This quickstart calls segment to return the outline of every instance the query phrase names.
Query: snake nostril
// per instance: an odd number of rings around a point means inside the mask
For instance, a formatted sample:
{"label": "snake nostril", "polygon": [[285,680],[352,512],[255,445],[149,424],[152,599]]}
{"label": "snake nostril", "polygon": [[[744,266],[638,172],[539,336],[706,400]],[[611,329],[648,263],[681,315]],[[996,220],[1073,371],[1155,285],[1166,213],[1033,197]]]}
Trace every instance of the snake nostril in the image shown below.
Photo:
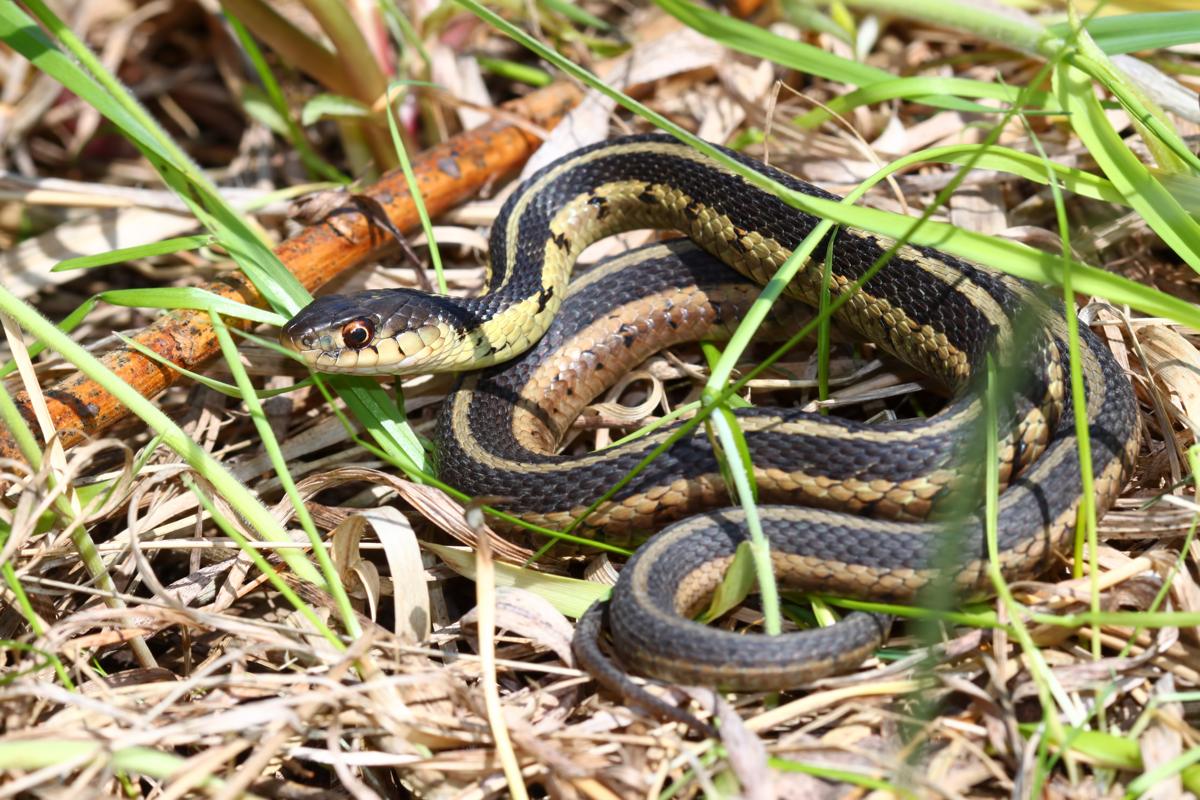
{"label": "snake nostril", "polygon": [[283,344],[291,349],[300,350],[304,350],[313,349],[317,337],[311,332],[302,332],[290,330],[285,327],[280,338]]}

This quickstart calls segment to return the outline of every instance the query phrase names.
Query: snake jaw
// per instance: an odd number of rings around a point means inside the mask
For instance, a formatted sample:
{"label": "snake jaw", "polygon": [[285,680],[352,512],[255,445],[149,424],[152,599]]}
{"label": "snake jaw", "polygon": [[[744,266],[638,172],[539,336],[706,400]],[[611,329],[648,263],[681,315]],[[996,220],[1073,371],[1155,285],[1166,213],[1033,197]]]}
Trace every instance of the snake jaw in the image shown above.
{"label": "snake jaw", "polygon": [[421,363],[430,360],[429,343],[436,344],[442,337],[441,329],[431,334],[429,309],[423,306],[423,296],[418,293],[406,293],[401,290],[359,292],[351,295],[322,297],[312,302],[292,318],[280,331],[280,344],[298,355],[312,369],[318,372],[367,375],[410,374],[430,371]]}
{"label": "snake jaw", "polygon": [[298,355],[312,370],[324,373],[371,375],[412,375],[461,370],[463,357],[462,337],[456,333],[455,318],[446,319],[445,300],[399,289],[319,298],[299,312],[280,332],[281,345]]}

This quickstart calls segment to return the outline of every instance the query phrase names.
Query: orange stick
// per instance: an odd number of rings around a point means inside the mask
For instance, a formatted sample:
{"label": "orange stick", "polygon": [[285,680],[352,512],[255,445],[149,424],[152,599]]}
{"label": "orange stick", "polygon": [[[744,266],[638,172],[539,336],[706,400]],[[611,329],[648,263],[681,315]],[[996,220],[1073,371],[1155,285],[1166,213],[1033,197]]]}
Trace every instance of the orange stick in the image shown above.
{"label": "orange stick", "polygon": [[[440,214],[473,195],[480,187],[521,167],[541,142],[536,136],[513,123],[498,119],[479,128],[459,134],[417,156],[413,165],[418,186],[430,215]],[[355,266],[392,241],[391,237],[357,210],[314,225],[279,245],[274,252],[308,290],[314,290],[340,273]],[[129,414],[127,409],[93,380],[77,372],[44,391],[50,413],[63,446],[68,448],[104,431]],[[135,335],[132,339],[180,368],[194,370],[219,351],[216,337],[205,311],[178,310],[168,313]],[[158,394],[177,381],[181,374],[127,347],[119,347],[103,355],[101,362],[148,399]],[[505,111],[544,129],[553,127],[583,96],[579,88],[560,81],[504,106]],[[419,218],[402,172],[394,170],[364,193],[404,233],[419,226]],[[241,274],[210,283],[202,288],[244,303],[263,306],[262,298]],[[0,457],[23,459],[10,432],[0,425]],[[17,405],[36,432],[27,394],[17,395]]]}

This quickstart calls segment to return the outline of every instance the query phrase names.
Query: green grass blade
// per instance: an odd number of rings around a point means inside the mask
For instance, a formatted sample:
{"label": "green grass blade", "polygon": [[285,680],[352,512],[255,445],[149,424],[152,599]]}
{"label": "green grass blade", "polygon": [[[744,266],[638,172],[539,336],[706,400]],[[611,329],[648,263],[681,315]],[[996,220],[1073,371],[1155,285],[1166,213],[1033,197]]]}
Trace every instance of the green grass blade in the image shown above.
{"label": "green grass blade", "polygon": [[608,23],[585,10],[580,6],[566,0],[538,0],[542,5],[555,12],[580,25],[591,27],[600,31],[608,31],[612,28]]}
{"label": "green grass blade", "polygon": [[[1054,89],[1062,106],[1069,114],[1072,127],[1106,176],[1150,226],[1190,267],[1200,271],[1200,225],[1180,205],[1129,149],[1111,125],[1093,91],[1090,76],[1076,67],[1063,62],[1054,72]],[[1081,284],[1076,289],[1087,291]]]}
{"label": "green grass blade", "polygon": [[1200,170],[1200,161],[1180,135],[1164,111],[1156,104],[1084,34],[1079,39],[1080,52],[1068,60],[1104,86],[1120,103],[1161,169],[1169,173],[1192,174]]}
{"label": "green grass blade", "polygon": [[[122,774],[145,775],[162,784],[168,784],[195,766],[193,762],[175,754],[141,746],[127,747],[95,741],[89,738],[43,738],[24,741],[17,740],[0,743],[0,771],[30,771],[50,768],[65,769],[87,765],[97,772]],[[193,775],[195,786],[211,793],[218,793],[227,783],[215,777]],[[251,800],[260,796],[246,792],[241,795]]]}
{"label": "green grass blade", "polygon": [[496,76],[538,88],[546,86],[553,82],[553,76],[547,72],[535,66],[506,59],[494,58],[476,54],[475,59],[482,70]]}
{"label": "green grass blade", "polygon": [[759,588],[764,618],[764,630],[769,635],[779,635],[782,630],[782,618],[770,551],[770,544],[763,531],[757,507],[754,471],[747,445],[733,413],[723,405],[717,405],[710,418],[725,459],[731,460],[728,474],[732,480],[737,499],[745,514],[745,523],[754,564],[756,581]]}
{"label": "green grass blade", "polygon": [[751,542],[745,540],[740,542],[722,580],[718,585],[703,613],[696,620],[706,624],[713,622],[742,603],[753,589],[756,582],[756,563]]}
{"label": "green grass blade", "polygon": [[[935,162],[966,164],[978,169],[989,169],[1008,173],[1043,184],[1049,184],[1048,170],[1064,190],[1083,196],[1116,204],[1127,205],[1124,196],[1106,179],[1080,169],[1041,159],[1035,155],[996,145],[967,144],[942,146],[919,151],[896,160],[888,167],[894,172],[922,163]],[[1200,187],[1197,187],[1196,205],[1200,210]]]}
{"label": "green grass blade", "polygon": [[61,272],[105,266],[131,260],[194,250],[213,244],[215,240],[209,233],[173,238],[134,247],[114,249],[100,254],[65,259],[54,266],[50,272]]}
{"label": "green grass blade", "polygon": [[[758,26],[720,14],[685,0],[655,0],[657,5],[689,27],[733,50],[764,59],[799,72],[862,87],[894,81],[896,77],[891,73],[841,57],[807,44],[782,37]],[[963,101],[953,96],[931,95],[919,99],[932,106],[974,113],[979,108],[979,104]],[[983,94],[967,93],[974,96],[985,97],[994,90],[995,84],[959,78],[963,87],[972,86]]]}
{"label": "green grass blade", "polygon": [[[1200,42],[1200,12],[1192,11],[1129,14],[1093,18],[1086,23],[1085,29],[1101,50],[1110,55],[1157,49]],[[1068,21],[1049,26],[1048,31],[1064,39],[1072,33],[1072,27]]]}
{"label": "green grass blade", "polygon": [[[285,543],[292,541],[274,517],[258,498],[157,407],[109,370],[94,356],[34,310],[0,286],[0,311],[9,315],[23,328],[73,364],[78,369],[115,397],[159,434],[165,444],[178,454],[216,489],[263,540]],[[301,554],[291,549],[283,549],[279,553],[289,567],[302,579],[321,585],[323,581],[313,565]]]}
{"label": "green grass blade", "polygon": [[[211,232],[266,298],[278,308],[295,312],[308,295],[238,212],[227,204],[207,178],[170,139],[124,87],[105,71],[94,56],[44,4],[38,1],[29,3],[47,28],[57,33],[80,63],[72,61],[13,3],[0,3],[0,39],[106,117],[140,150],[164,181],[189,207],[203,226]],[[78,63],[92,64],[93,72],[89,75]]]}
{"label": "green grass blade", "polygon": [[329,375],[317,380],[325,380],[346,403],[351,412],[389,455],[410,477],[426,483],[428,465],[425,449],[416,433],[400,414],[396,404],[381,385],[369,378],[349,375]]}
{"label": "green grass blade", "polygon": [[244,404],[282,487],[296,512],[296,520],[307,535],[313,555],[325,579],[325,587],[332,597],[346,631],[353,638],[360,636],[361,631],[356,614],[329,554],[288,469],[282,450],[274,434],[248,374],[240,359],[236,346],[227,326],[215,311],[210,310],[210,316],[225,361],[235,379]]}
{"label": "green grass blade", "polygon": [[[544,598],[566,617],[579,618],[594,602],[608,599],[612,588],[598,583],[548,573],[495,561],[496,585],[526,589]],[[465,577],[474,579],[476,568],[475,554],[468,549],[423,542],[421,547],[433,552],[454,570]]]}
{"label": "green grass blade", "polygon": [[[829,100],[823,108],[815,108],[796,118],[793,123],[802,128],[814,128],[837,115],[844,115],[855,108],[897,99],[905,99],[925,102],[925,98],[940,95],[959,95],[967,97],[995,99],[1011,105],[1017,101],[1022,92],[1018,87],[986,83],[968,79],[948,77],[906,77],[878,81],[855,91]],[[1046,92],[1033,91],[1026,94],[1025,103],[1038,110],[1025,113],[1052,113],[1055,109],[1046,105],[1053,100]],[[1004,113],[1005,109],[974,104],[974,113],[990,114]]]}
{"label": "green grass blade", "polygon": [[213,308],[223,315],[278,326],[285,323],[286,319],[279,314],[232,300],[198,287],[164,287],[160,288],[125,289],[102,292],[95,296],[99,299],[110,304],[127,307],[206,310]]}
{"label": "green grass blade", "polygon": [[304,104],[301,113],[301,124],[308,126],[327,118],[338,119],[368,119],[373,116],[371,109],[359,101],[339,95],[324,93],[315,96]]}
{"label": "green grass blade", "polygon": [[915,800],[919,795],[888,780],[848,769],[816,764],[807,764],[799,761],[771,756],[767,762],[772,768],[785,772],[791,772],[809,775],[833,782],[851,785],[882,792],[888,796]]}
{"label": "green grass blade", "polygon": [[[221,394],[231,397],[242,398],[243,394],[236,386],[219,381],[202,374],[186,369],[170,361],[151,349],[131,338],[118,333],[115,335],[129,348],[165,367],[175,371]],[[275,389],[267,389],[257,390],[254,395],[261,399],[265,399],[289,393],[312,383],[312,379],[306,379],[299,383]]]}
{"label": "green grass blade", "polygon": [[[442,262],[430,219],[419,184],[414,173],[408,153],[399,131],[397,118],[398,106],[404,94],[400,91],[396,95],[396,100],[388,106],[389,112],[387,116],[389,131],[398,160],[405,178],[409,193],[419,218],[425,236],[430,258],[435,274],[439,291],[444,294],[448,292],[448,285],[445,278]],[[404,90],[403,84],[393,83],[388,86],[389,94],[395,90]]]}
{"label": "green grass blade", "polygon": [[895,77],[889,72],[850,60],[809,45],[781,37],[753,24],[720,14],[685,0],[654,0],[658,6],[687,26],[725,46],[743,53],[766,59],[785,67],[831,80],[861,86],[891,80]]}

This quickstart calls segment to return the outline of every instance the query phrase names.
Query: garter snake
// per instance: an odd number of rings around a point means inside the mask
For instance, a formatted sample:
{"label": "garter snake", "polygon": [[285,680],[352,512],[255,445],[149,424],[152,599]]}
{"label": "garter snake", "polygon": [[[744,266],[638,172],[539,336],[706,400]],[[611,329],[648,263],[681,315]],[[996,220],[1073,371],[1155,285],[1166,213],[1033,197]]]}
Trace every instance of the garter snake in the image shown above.
{"label": "garter snake", "polygon": [[[758,290],[819,221],[670,137],[642,134],[576,151],[535,174],[509,199],[492,229],[487,291],[474,299],[451,298],[398,289],[320,298],[286,325],[281,339],[318,371],[383,374],[470,370],[443,408],[436,441],[439,477],[470,495],[505,496],[508,509],[533,522],[560,528],[578,516],[671,434],[665,428],[620,446],[580,456],[555,453],[571,419],[607,385],[658,348],[733,328]],[[736,411],[754,467],[763,526],[783,585],[882,600],[909,600],[940,573],[967,596],[989,592],[983,512],[946,512],[948,496],[982,497],[981,374],[990,354],[1010,379],[1000,412],[1001,493],[996,541],[1000,569],[1009,580],[1043,572],[1073,533],[1081,496],[1080,461],[1071,395],[1066,389],[1067,327],[1058,302],[1016,279],[928,248],[906,244],[839,309],[838,321],[944,385],[954,398],[933,417],[872,425],[788,409],[750,408]],[[607,613],[614,644],[628,666],[659,678],[739,689],[787,688],[856,664],[886,635],[883,618],[855,612],[829,628],[771,638],[739,635],[690,621],[743,539],[741,510],[694,515],[731,504],[713,448],[702,431],[668,449],[586,519],[586,530],[619,540],[671,525],[638,550],[623,570]],[[1097,509],[1106,510],[1121,489],[1137,449],[1136,405],[1129,381],[1096,337],[1082,328],[1080,353]],[[586,246],[605,235],[636,228],[676,229],[700,246],[662,245],[627,254],[578,280],[560,314],[572,265]],[[838,298],[895,243],[870,233],[839,228],[813,252],[831,252],[831,293]],[[820,260],[799,271],[788,294],[815,305],[823,282]],[[793,191],[827,199],[834,195],[735,153],[730,154]],[[603,612],[593,609],[579,627],[595,634]],[[794,326],[791,307],[783,307],[770,324]],[[590,659],[599,651],[585,640],[579,651]]]}

